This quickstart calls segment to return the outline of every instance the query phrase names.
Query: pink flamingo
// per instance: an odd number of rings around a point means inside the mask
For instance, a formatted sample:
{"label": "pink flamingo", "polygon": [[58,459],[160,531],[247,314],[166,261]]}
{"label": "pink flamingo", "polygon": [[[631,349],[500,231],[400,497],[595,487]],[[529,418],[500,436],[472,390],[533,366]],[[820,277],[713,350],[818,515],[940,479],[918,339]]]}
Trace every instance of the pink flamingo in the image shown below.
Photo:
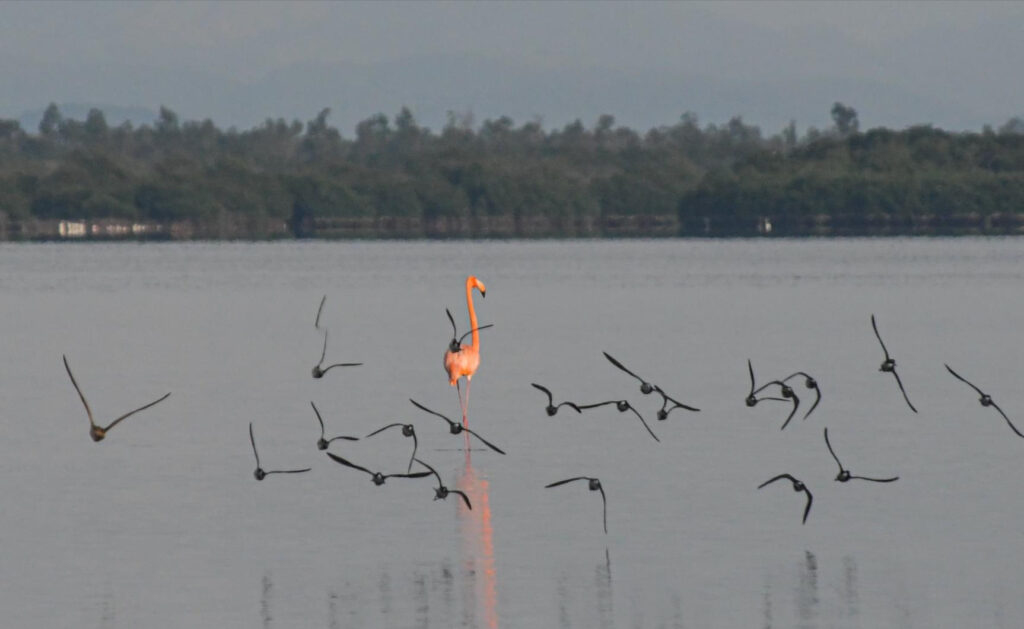
{"label": "pink flamingo", "polygon": [[[472,340],[470,345],[451,345],[445,353],[443,364],[449,378],[449,384],[456,387],[462,412],[463,427],[468,425],[467,414],[471,379],[480,364],[479,346],[479,331],[472,296],[473,288],[479,289],[482,297],[486,297],[486,286],[473,275],[467,277],[465,285],[467,305],[470,321]],[[458,382],[460,377],[465,377],[467,384],[467,393],[464,401],[461,393],[461,389]]]}

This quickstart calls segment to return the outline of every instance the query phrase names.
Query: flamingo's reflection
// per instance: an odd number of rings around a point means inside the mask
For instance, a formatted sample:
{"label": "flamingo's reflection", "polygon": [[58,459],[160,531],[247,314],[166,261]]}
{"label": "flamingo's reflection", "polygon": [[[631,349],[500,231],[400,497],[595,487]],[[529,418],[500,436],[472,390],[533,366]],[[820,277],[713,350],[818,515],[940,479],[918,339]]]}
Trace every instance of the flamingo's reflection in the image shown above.
{"label": "flamingo's reflection", "polygon": [[[472,464],[467,434],[464,469],[457,478],[456,487],[467,494],[473,509],[467,508],[463,501],[457,501],[457,514],[463,546],[464,566],[467,575],[474,576],[468,582],[474,590],[466,593],[468,601],[481,600],[484,618],[481,626],[493,629],[498,627],[498,618],[496,608],[497,584],[493,545],[493,531],[489,498],[489,482],[478,475]],[[466,614],[472,614],[474,605],[467,603]],[[471,626],[477,623],[471,622]]]}

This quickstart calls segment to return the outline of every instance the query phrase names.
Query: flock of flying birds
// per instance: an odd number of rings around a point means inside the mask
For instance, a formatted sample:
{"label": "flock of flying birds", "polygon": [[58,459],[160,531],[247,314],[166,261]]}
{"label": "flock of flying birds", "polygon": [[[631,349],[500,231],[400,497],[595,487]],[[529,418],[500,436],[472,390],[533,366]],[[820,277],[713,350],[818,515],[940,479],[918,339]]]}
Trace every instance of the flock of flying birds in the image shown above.
{"label": "flock of flying birds", "polygon": [[[454,334],[445,352],[444,365],[451,385],[457,388],[464,421],[460,423],[413,400],[409,400],[416,408],[445,422],[451,435],[465,434],[467,449],[470,435],[491,450],[503,455],[504,451],[468,427],[466,417],[470,382],[479,364],[479,331],[489,328],[494,324],[478,326],[472,299],[472,289],[478,289],[483,297],[486,293],[483,283],[471,276],[466,279],[466,295],[471,327],[470,331],[460,336],[450,311],[445,309]],[[388,478],[411,478],[436,477],[434,500],[445,499],[451,494],[457,494],[468,509],[473,509],[469,498],[463,491],[448,488],[435,468],[417,457],[418,442],[415,425],[408,423],[390,423],[361,438],[366,439],[392,429],[399,429],[403,436],[412,439],[412,450],[406,470],[401,472],[374,471],[327,450],[334,441],[360,441],[359,437],[343,435],[327,438],[324,421],[316,405],[310,403],[321,430],[316,447],[339,465],[367,473],[376,486],[384,485]],[[765,401],[790,402],[792,406],[780,429],[785,429],[797,412],[802,402],[789,382],[802,377],[805,388],[814,392],[815,400],[802,417],[806,420],[821,402],[822,394],[818,381],[806,372],[798,371],[780,379],[769,380],[758,386],[751,361],[748,358],[750,388],[744,402],[748,408]],[[655,441],[660,441],[640,412],[626,398],[584,404],[566,400],[556,404],[551,389],[537,383],[530,385],[543,393],[548,401],[544,411],[550,418],[566,407],[578,413],[611,405],[620,413],[632,412]],[[681,402],[667,394],[660,386],[647,381],[605,351],[604,357],[615,367],[638,381],[642,395],[658,394],[662,403],[655,416],[662,422],[676,409],[699,412],[698,408]],[[170,393],[118,417],[104,428],[96,424],[91,409],[64,356],[65,369],[86,411],[90,424],[90,436],[96,442],[102,441],[110,430],[123,420],[166,399]],[[892,374],[908,408],[917,413],[896,370],[896,363],[881,337],[873,313],[870,324],[885,356],[878,371]],[[324,295],[317,310],[314,327],[323,334],[323,347],[319,362],[312,368],[312,378],[319,379],[336,367],[357,367],[363,363],[337,363],[324,366],[329,332],[319,324],[326,299]],[[839,468],[835,481],[844,483],[854,479],[878,483],[891,483],[899,480],[898,476],[882,478],[854,475],[842,464],[831,443],[827,426],[824,431],[825,445]],[[790,482],[794,491],[807,496],[801,522],[806,523],[814,499],[805,482],[788,473],[783,473],[764,481],[757,490],[784,479]],[[1020,438],[1024,437],[992,397],[945,364],[950,374],[976,391],[983,407],[993,407]],[[589,490],[599,492],[602,498],[604,530],[607,534],[607,499],[600,480],[594,477],[576,476],[546,484],[545,489],[585,480]],[[257,448],[253,425],[250,421],[249,435],[256,463],[255,478],[259,481],[272,474],[294,474],[308,472],[313,468],[263,470]],[[466,397],[464,401],[458,381],[466,378]],[[470,344],[463,343],[470,334],[473,338]],[[421,468],[413,472],[414,463]]]}

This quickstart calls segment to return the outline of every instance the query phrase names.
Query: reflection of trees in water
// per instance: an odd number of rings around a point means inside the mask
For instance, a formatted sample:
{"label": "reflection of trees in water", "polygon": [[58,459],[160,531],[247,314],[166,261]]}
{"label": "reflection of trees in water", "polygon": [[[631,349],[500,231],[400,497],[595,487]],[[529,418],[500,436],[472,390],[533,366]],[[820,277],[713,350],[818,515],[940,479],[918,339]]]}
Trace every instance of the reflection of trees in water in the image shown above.
{"label": "reflection of trees in water", "polygon": [[[596,600],[592,602],[588,599],[584,604],[587,610],[597,610],[597,626],[604,628],[615,626],[610,555],[606,547],[605,552],[595,567],[593,574],[593,590]],[[586,587],[573,586],[571,580],[572,572],[564,571],[559,575],[555,590],[557,599],[559,626],[564,629],[572,626],[570,613],[573,608],[572,592],[588,591]],[[584,626],[591,627],[591,617],[588,613]]]}
{"label": "reflection of trees in water", "polygon": [[[819,564],[816,555],[810,551],[804,551],[804,555],[797,565],[795,586],[793,590],[797,620],[796,627],[816,628],[820,626],[818,619],[820,612]],[[860,610],[857,560],[853,557],[848,555],[843,557],[839,571],[831,571],[836,578],[825,577],[829,586],[827,591],[834,591],[839,597],[838,614],[839,626],[857,626],[856,620]],[[764,581],[762,601],[762,613],[763,627],[768,628],[775,626],[772,579],[769,574]]]}
{"label": "reflection of trees in water", "polygon": [[101,603],[101,614],[100,627],[105,628],[116,627],[115,607],[113,591],[109,583],[107,582]]}
{"label": "reflection of trees in water", "polygon": [[563,572],[558,579],[558,583],[556,587],[556,591],[558,599],[559,617],[559,627],[562,629],[569,629],[571,625],[569,614],[569,589],[567,586],[567,576]]}
{"label": "reflection of trees in water", "polygon": [[844,612],[848,617],[853,618],[857,616],[859,612],[859,604],[857,566],[856,560],[852,557],[848,555],[843,557],[843,562],[844,582],[842,590],[843,606]]}
{"label": "reflection of trees in water", "polygon": [[614,627],[613,600],[611,582],[611,566],[609,550],[606,548],[603,562],[598,563],[595,569],[595,589],[597,600],[596,606],[598,613],[599,627]]}
{"label": "reflection of trees in water", "polygon": [[341,626],[338,621],[338,614],[337,605],[338,597],[337,593],[332,592],[328,594],[328,613],[329,629],[340,629]]}
{"label": "reflection of trees in water", "polygon": [[392,601],[391,580],[390,573],[386,571],[381,574],[378,586],[380,597],[380,610],[382,615],[388,615],[392,610]]}
{"label": "reflection of trees in water", "polygon": [[262,580],[261,601],[260,605],[262,622],[264,629],[271,627],[272,619],[270,612],[270,599],[272,592],[272,582],[269,574],[264,574]]}
{"label": "reflection of trees in water", "polygon": [[818,594],[817,560],[813,552],[805,551],[804,560],[801,564],[799,571],[798,584],[796,595],[797,612],[802,627],[813,627],[819,601]]}

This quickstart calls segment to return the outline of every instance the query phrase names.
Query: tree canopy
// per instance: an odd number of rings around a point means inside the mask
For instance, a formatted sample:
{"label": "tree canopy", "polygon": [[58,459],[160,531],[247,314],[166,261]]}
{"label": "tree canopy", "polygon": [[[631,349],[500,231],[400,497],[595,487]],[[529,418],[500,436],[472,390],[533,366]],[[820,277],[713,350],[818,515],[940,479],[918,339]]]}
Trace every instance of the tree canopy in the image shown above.
{"label": "tree canopy", "polygon": [[220,129],[210,121],[184,121],[164,106],[152,125],[110,127],[102,111],[92,109],[83,121],[64,118],[56,104],[48,106],[36,131],[23,130],[16,121],[0,119],[0,233],[13,237],[40,234],[10,227],[58,221],[122,221],[188,225],[192,237],[345,236],[457,237],[482,236],[746,235],[770,230],[780,234],[1017,231],[1024,206],[1024,126],[1019,117],[979,133],[953,133],[926,126],[860,131],[855,108],[836,102],[831,111],[834,127],[797,134],[795,122],[771,137],[736,116],[723,125],[701,124],[693,113],[684,113],[675,123],[641,132],[617,125],[613,115],[600,116],[591,126],[579,121],[546,131],[538,119],[519,124],[506,117],[475,124],[470,113],[450,112],[447,124],[438,132],[419,126],[410,110],[369,116],[348,139],[330,125],[327,107],[307,122],[270,119],[250,130]]}

